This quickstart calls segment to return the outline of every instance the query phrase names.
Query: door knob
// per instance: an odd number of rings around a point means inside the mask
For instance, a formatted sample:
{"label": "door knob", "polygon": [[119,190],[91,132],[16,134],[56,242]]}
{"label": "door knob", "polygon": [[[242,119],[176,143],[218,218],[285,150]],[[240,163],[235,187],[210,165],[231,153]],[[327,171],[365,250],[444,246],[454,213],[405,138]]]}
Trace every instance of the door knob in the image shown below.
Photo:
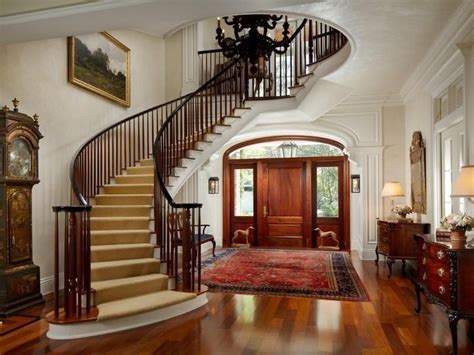
{"label": "door knob", "polygon": [[264,218],[267,217],[268,213],[267,212],[267,208],[264,204],[263,209],[263,216]]}

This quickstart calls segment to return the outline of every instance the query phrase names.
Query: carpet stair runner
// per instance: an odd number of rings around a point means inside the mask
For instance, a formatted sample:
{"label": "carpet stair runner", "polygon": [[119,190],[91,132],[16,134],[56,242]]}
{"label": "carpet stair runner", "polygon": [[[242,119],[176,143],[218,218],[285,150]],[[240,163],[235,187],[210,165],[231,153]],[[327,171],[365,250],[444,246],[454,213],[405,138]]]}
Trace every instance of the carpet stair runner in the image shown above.
{"label": "carpet stair runner", "polygon": [[154,246],[150,241],[150,216],[153,202],[154,184],[154,171],[153,160],[142,160],[139,165],[128,168],[126,174],[116,177],[114,184],[104,186],[103,192],[95,197],[95,203],[91,212],[91,269],[92,287],[95,291],[93,302],[98,309],[98,321],[132,315],[166,307],[190,300],[197,296],[193,293],[187,293],[168,290],[168,276],[160,273],[160,261],[154,258]]}

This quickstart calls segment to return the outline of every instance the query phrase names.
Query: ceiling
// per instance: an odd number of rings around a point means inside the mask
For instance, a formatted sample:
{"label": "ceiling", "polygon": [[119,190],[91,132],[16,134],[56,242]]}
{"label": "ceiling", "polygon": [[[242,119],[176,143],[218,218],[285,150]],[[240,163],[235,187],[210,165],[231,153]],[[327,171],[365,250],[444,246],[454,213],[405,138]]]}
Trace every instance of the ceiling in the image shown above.
{"label": "ceiling", "polygon": [[[205,18],[229,14],[272,10],[319,18],[336,25],[351,37],[353,46],[353,54],[344,66],[327,78],[336,83],[356,90],[362,94],[397,95],[400,89],[449,19],[462,0],[259,0],[98,0],[91,3],[82,4],[26,13],[12,16],[0,17],[0,44],[57,37],[108,30],[131,28],[162,37],[189,23]],[[21,0],[36,4],[43,1]],[[57,0],[66,3],[75,1]]]}

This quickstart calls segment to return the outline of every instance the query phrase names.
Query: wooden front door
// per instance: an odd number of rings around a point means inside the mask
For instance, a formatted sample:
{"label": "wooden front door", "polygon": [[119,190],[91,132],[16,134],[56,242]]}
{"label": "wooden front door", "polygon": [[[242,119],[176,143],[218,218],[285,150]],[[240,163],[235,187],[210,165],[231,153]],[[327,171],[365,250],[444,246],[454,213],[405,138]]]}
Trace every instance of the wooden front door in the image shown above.
{"label": "wooden front door", "polygon": [[261,228],[260,232],[261,238],[259,245],[264,246],[293,247],[301,247],[305,246],[304,230],[304,218],[306,198],[305,189],[305,163],[300,161],[286,162],[264,162],[262,168],[262,205],[258,207],[261,208]]}

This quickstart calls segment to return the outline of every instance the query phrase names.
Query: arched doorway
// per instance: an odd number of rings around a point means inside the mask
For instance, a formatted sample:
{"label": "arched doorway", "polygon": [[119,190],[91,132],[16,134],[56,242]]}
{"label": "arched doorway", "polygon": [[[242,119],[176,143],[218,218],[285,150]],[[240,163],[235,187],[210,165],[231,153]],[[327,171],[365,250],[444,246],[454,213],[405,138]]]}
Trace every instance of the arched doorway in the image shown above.
{"label": "arched doorway", "polygon": [[[237,144],[227,150],[224,156],[224,177],[223,181],[224,199],[224,212],[223,245],[229,247],[232,243],[232,238],[236,230],[243,230],[251,226],[255,228],[249,236],[249,242],[252,246],[294,248],[313,248],[350,250],[350,239],[349,162],[343,145],[331,139],[302,136],[277,136],[256,139]],[[322,238],[317,228],[324,232],[334,232],[327,238]]]}

